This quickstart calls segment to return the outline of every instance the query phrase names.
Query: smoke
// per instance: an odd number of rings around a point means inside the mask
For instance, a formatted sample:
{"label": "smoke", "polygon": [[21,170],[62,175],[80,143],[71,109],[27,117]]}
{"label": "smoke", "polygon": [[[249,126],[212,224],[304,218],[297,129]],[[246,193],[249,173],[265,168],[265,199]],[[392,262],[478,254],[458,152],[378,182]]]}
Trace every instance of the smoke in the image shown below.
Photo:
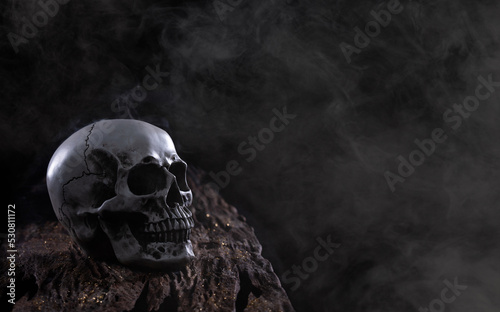
{"label": "smoke", "polygon": [[[26,208],[42,202],[35,211],[26,210],[25,220],[52,218],[52,210],[41,185],[48,160],[60,141],[82,126],[99,119],[119,117],[112,103],[141,84],[149,69],[156,66],[169,75],[141,101],[125,102],[130,116],[169,129],[181,155],[191,165],[215,172],[224,170],[229,159],[239,161],[243,170],[220,193],[248,217],[296,309],[320,311],[419,311],[440,298],[445,279],[467,285],[467,289],[445,308],[449,311],[497,311],[500,304],[493,294],[500,289],[498,212],[499,152],[498,93],[493,93],[456,129],[450,128],[442,114],[475,93],[479,75],[500,82],[498,50],[499,6],[495,1],[400,1],[403,9],[362,48],[347,61],[342,42],[356,48],[356,27],[362,30],[374,19],[372,11],[388,10],[388,1],[227,1],[228,6],[213,6],[220,1],[70,1],[15,53],[6,35],[11,32],[22,35],[22,19],[39,11],[35,1],[8,1],[2,4],[2,50],[0,82],[3,87],[1,124],[5,153],[9,154],[4,171],[13,180],[12,187]],[[398,155],[407,158],[417,147],[413,141],[430,138],[435,128],[442,128],[448,138],[391,193],[384,172],[398,173]],[[239,144],[269,125],[273,109],[284,107],[297,117],[248,163],[238,149]],[[293,283],[283,278],[283,273],[313,254],[319,237],[328,237],[342,245],[292,290]]]}

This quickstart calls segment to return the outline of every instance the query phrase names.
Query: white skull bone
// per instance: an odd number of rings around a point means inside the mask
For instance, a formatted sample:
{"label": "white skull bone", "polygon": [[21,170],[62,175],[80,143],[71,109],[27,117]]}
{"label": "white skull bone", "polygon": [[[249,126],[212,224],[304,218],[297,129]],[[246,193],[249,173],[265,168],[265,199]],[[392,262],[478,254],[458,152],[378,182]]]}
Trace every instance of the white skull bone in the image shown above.
{"label": "white skull bone", "polygon": [[100,259],[117,259],[121,264],[143,268],[162,269],[185,263],[194,257],[191,242],[189,238],[194,222],[189,207],[192,201],[192,193],[186,182],[186,163],[177,155],[174,144],[167,132],[148,123],[136,120],[117,119],[100,121],[82,128],[63,142],[55,152],[50,161],[47,172],[47,185],[53,208],[58,219],[69,232],[73,239],[84,251],[87,255]]}

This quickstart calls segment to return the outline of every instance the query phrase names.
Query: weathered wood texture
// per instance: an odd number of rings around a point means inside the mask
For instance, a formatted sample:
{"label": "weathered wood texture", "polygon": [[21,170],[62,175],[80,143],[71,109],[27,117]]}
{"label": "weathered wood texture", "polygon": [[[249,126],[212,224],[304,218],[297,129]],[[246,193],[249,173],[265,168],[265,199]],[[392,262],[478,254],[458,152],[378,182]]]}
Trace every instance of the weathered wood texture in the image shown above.
{"label": "weathered wood texture", "polygon": [[[54,222],[47,222],[42,225],[30,225],[17,229],[16,304],[10,306],[15,311],[104,311],[108,312],[139,311],[294,311],[269,262],[261,256],[261,246],[252,229],[234,207],[225,202],[217,193],[207,186],[199,185],[191,179],[190,184],[193,190],[194,202],[191,208],[194,214],[195,224],[191,237],[196,259],[183,269],[173,272],[143,272],[128,268],[116,263],[101,262],[85,256],[61,226]],[[2,304],[7,303],[6,290],[8,276],[5,272],[0,278],[2,290]],[[6,259],[3,254],[2,271],[6,272]],[[2,252],[8,250],[4,244]]]}

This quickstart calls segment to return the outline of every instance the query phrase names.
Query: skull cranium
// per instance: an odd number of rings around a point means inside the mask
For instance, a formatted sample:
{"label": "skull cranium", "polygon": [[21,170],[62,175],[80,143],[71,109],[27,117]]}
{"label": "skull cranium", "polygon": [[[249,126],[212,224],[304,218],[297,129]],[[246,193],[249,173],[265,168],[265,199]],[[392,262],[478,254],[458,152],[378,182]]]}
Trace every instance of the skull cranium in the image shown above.
{"label": "skull cranium", "polygon": [[160,269],[184,263],[194,257],[190,236],[194,222],[189,207],[192,201],[192,193],[186,181],[187,164],[177,155],[173,142],[167,132],[148,123],[136,120],[117,119],[100,121],[80,129],[61,144],[52,157],[47,170],[47,185],[53,208],[59,220],[69,232],[75,242],[90,256],[103,259],[116,258],[121,264],[146,268]]}

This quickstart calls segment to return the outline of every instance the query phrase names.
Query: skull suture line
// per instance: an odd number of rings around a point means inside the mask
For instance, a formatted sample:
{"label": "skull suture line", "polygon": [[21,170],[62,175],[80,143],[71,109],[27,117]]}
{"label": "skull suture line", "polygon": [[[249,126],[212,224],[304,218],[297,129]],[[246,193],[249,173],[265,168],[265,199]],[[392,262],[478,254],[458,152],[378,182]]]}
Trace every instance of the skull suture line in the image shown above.
{"label": "skull suture line", "polygon": [[90,256],[100,259],[117,259],[121,264],[145,268],[161,269],[174,265],[182,264],[195,257],[189,237],[194,223],[189,207],[192,202],[192,193],[186,182],[186,164],[176,153],[175,147],[170,137],[164,130],[142,121],[117,119],[100,121],[80,129],[61,144],[52,157],[47,170],[47,186],[54,210],[59,220],[69,232],[75,242]]}

